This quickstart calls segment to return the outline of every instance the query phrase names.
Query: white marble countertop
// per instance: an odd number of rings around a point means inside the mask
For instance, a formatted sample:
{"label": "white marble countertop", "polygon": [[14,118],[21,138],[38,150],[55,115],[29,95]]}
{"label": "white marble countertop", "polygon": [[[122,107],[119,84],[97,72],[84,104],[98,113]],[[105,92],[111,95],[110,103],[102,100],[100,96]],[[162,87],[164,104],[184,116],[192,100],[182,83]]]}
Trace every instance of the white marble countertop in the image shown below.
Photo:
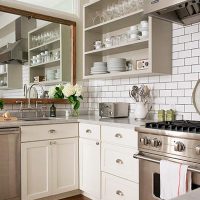
{"label": "white marble countertop", "polygon": [[82,115],[77,118],[71,117],[65,117],[51,118],[50,120],[30,121],[19,120],[17,121],[8,121],[0,122],[0,128],[9,127],[32,126],[30,125],[42,125],[68,123],[80,123],[78,122],[86,123],[102,125],[113,126],[124,128],[129,128],[131,129],[136,127],[137,126],[144,126],[145,124],[145,122],[140,122],[136,121],[132,118],[117,118],[113,119],[109,118],[101,118],[96,116],[90,115]]}
{"label": "white marble countertop", "polygon": [[172,200],[199,200],[200,198],[200,189],[197,189],[193,191],[188,193],[187,194],[174,199]]}

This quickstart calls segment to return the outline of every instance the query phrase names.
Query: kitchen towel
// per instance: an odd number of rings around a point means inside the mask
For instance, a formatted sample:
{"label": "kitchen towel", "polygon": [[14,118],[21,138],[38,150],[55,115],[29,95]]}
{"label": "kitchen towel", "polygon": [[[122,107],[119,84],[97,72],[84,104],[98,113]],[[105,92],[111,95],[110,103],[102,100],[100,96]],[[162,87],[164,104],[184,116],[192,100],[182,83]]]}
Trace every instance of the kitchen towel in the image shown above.
{"label": "kitchen towel", "polygon": [[188,167],[189,166],[178,163],[170,162],[171,161],[162,160],[160,163],[160,185],[161,193],[160,198],[164,200],[169,200],[171,199],[179,196],[182,195],[191,190],[191,172],[188,172]]}

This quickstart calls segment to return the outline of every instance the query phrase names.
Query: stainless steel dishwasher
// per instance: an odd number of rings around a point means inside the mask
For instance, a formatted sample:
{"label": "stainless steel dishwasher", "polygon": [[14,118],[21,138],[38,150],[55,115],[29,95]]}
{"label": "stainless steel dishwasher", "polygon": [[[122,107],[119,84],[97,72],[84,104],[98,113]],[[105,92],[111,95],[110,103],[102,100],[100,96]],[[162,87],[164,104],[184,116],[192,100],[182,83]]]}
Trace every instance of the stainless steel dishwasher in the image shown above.
{"label": "stainless steel dishwasher", "polygon": [[0,128],[0,200],[20,200],[21,198],[21,180],[20,165],[21,161],[20,150],[20,129],[18,128]]}

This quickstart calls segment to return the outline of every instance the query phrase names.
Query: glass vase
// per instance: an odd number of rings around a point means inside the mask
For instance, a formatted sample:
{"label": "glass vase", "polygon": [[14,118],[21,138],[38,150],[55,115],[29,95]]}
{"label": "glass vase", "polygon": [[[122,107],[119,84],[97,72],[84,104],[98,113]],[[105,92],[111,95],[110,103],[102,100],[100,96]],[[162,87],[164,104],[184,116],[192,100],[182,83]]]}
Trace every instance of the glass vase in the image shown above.
{"label": "glass vase", "polygon": [[71,106],[71,116],[74,117],[78,117],[79,115],[79,110],[74,109],[74,105],[72,103]]}

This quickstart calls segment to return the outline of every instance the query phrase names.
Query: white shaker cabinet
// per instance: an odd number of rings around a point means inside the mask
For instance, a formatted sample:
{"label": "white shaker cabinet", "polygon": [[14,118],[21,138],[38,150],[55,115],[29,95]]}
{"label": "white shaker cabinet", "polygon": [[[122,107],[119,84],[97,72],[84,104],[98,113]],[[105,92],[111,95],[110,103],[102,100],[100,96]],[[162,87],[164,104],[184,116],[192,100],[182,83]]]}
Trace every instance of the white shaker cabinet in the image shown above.
{"label": "white shaker cabinet", "polygon": [[83,194],[94,200],[100,200],[101,193],[100,188],[101,188],[101,184],[100,157],[100,143],[99,139],[100,133],[100,126],[96,125],[82,124],[80,124],[79,129],[80,136],[79,143],[79,168],[80,174],[79,172],[80,180],[80,189],[85,192]]}
{"label": "white shaker cabinet", "polygon": [[25,143],[21,145],[21,169],[22,175],[21,173],[22,178],[21,183],[22,181],[22,200],[31,200],[49,196],[51,195],[52,187],[52,166],[51,147],[49,143],[49,141],[39,141],[37,142],[31,142]]}
{"label": "white shaker cabinet", "polygon": [[52,145],[53,176],[53,193],[55,194],[59,194],[71,191],[77,189],[78,189],[78,139],[76,138],[71,138],[67,139],[64,139],[56,140],[54,145]]}
{"label": "white shaker cabinet", "polygon": [[[41,198],[73,191],[78,189],[78,124],[60,124],[58,125],[43,125],[35,127],[33,126],[28,126],[22,127],[22,134],[21,141],[22,139],[21,150],[21,170],[22,200],[32,200]],[[34,138],[34,129],[36,133]],[[42,139],[42,141],[36,141]]]}

